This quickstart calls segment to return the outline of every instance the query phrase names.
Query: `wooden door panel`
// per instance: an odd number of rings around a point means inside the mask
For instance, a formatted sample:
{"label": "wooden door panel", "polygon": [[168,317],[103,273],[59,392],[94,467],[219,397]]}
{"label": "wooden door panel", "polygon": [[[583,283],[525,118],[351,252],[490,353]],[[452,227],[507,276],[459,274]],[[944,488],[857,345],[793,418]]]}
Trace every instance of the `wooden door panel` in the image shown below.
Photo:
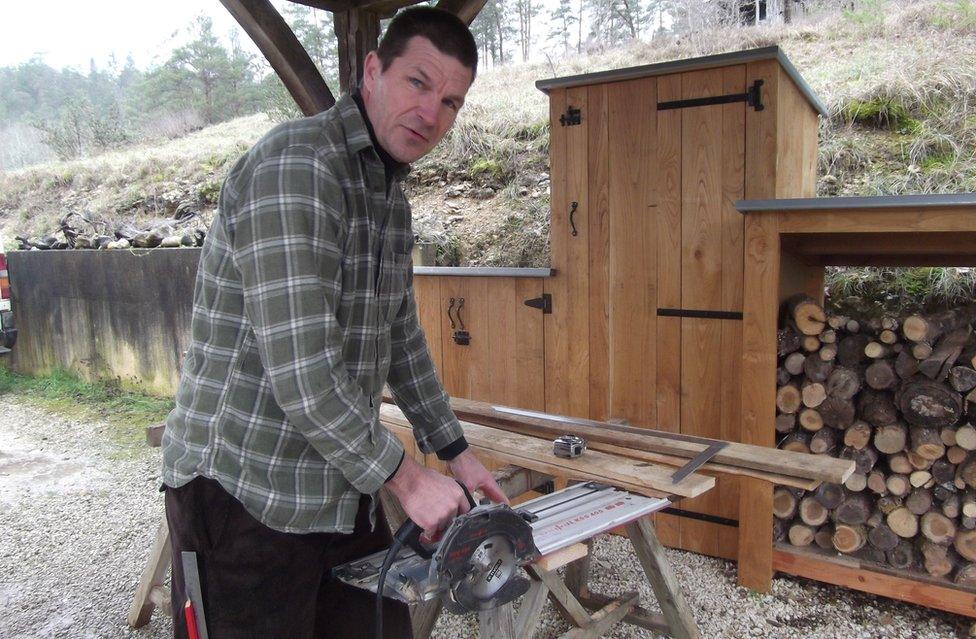
{"label": "wooden door panel", "polygon": [[413,282],[413,286],[417,307],[418,318],[424,333],[431,356],[440,378],[443,382],[443,370],[441,333],[441,314],[446,312],[446,306],[439,305],[440,293],[440,278],[433,276],[415,276]]}
{"label": "wooden door panel", "polygon": [[[440,301],[444,311],[441,317],[441,338],[444,366],[444,386],[449,395],[482,401],[490,401],[490,350],[488,309],[492,303],[489,298],[485,278],[465,277],[443,277],[440,288]],[[457,331],[463,329],[470,335],[468,345],[459,344],[454,338]]]}
{"label": "wooden door panel", "polygon": [[[590,120],[586,87],[552,90],[550,97],[551,121],[552,122],[550,151],[551,173],[551,227],[552,265],[556,273],[545,283],[546,291],[552,294],[553,310],[545,319],[546,397],[546,411],[553,413],[583,417],[589,416],[589,309],[588,244],[589,240],[587,131]],[[569,126],[556,125],[569,106],[582,110],[581,124]]]}
{"label": "wooden door panel", "polygon": [[[745,105],[738,103],[682,109],[682,226],[681,309],[741,312],[742,266],[742,217],[734,208],[734,201],[742,197],[744,181],[744,137]],[[739,415],[738,360],[742,353],[740,320],[685,318],[681,320],[682,363],[681,368],[681,432],[692,435],[737,440]],[[682,100],[745,91],[745,69],[740,66],[682,75]],[[687,519],[681,522],[681,546],[708,554],[729,557],[735,556],[735,529]],[[716,489],[701,497],[681,503],[683,509],[736,519],[737,513],[737,484],[721,481]]]}
{"label": "wooden door panel", "polygon": [[652,178],[658,171],[655,147],[657,109],[656,78],[612,83],[609,95],[610,200],[609,303],[609,344],[610,360],[609,417],[624,420],[635,426],[656,427],[656,396],[647,391],[656,387],[657,352],[656,329],[657,287],[656,192]]}
{"label": "wooden door panel", "polygon": [[[681,308],[681,238],[682,232],[681,199],[682,168],[681,155],[682,109],[657,111],[656,139],[658,170],[650,179],[655,193],[656,209],[654,230],[657,254],[656,272],[657,308]],[[672,432],[680,432],[681,360],[681,319],[676,317],[656,317],[655,331],[656,353],[656,385],[655,392],[657,428]],[[655,524],[662,543],[672,546],[680,546],[680,518],[661,514],[655,516]],[[681,76],[676,74],[657,78],[657,100],[661,102],[681,100]]]}

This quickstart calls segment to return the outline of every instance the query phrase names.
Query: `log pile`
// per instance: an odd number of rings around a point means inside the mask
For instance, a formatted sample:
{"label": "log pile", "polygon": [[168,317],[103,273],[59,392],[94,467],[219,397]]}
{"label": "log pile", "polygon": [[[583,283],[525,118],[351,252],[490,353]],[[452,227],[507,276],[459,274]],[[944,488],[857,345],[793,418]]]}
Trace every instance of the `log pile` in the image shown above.
{"label": "log pile", "polygon": [[846,317],[828,316],[816,301],[798,294],[784,304],[778,340],[777,439],[782,449],[854,460],[857,470],[842,485],[825,483],[812,493],[780,485],[774,495],[774,528],[776,539],[798,546],[814,545],[905,570],[921,571],[969,587],[976,586],[976,360],[976,305],[932,315],[864,321]]}

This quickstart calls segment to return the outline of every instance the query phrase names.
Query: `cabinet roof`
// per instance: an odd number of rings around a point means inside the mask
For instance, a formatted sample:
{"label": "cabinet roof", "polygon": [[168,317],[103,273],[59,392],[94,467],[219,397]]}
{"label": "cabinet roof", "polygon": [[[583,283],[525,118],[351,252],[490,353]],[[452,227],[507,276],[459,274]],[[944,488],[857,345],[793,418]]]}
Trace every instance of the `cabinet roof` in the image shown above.
{"label": "cabinet roof", "polygon": [[976,193],[955,193],[953,194],[929,194],[886,196],[851,197],[792,198],[757,200],[740,200],[735,203],[736,209],[742,213],[763,211],[816,210],[828,210],[835,211],[855,209],[882,209],[932,207],[976,207]]}
{"label": "cabinet roof", "polygon": [[694,58],[671,61],[564,77],[536,81],[536,87],[546,93],[552,89],[582,86],[648,77],[727,66],[765,60],[776,60],[788,74],[811,105],[820,115],[827,116],[826,108],[786,56],[778,46],[765,47]]}

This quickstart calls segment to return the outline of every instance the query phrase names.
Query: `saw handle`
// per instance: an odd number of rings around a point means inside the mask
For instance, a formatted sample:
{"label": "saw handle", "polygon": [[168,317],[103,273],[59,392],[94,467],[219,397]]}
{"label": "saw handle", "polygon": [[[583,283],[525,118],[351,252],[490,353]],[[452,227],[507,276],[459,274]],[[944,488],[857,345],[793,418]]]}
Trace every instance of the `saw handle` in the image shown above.
{"label": "saw handle", "polygon": [[[437,547],[429,547],[424,545],[419,539],[424,530],[411,519],[407,518],[395,533],[395,538],[401,545],[405,545],[413,550],[424,559],[430,559],[433,555]],[[462,482],[456,480],[458,484],[462,489],[468,501],[470,508],[474,508],[476,504],[474,499],[470,492]]]}

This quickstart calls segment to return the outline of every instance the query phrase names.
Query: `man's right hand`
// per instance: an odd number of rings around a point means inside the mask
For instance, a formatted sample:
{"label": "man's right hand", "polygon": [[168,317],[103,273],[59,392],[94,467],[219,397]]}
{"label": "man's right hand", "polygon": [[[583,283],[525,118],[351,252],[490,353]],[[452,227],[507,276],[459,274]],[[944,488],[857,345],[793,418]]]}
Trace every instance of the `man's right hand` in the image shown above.
{"label": "man's right hand", "polygon": [[400,467],[386,485],[398,499],[407,516],[424,530],[424,537],[429,540],[436,539],[436,534],[445,529],[457,515],[466,512],[471,508],[462,489],[455,480],[436,471],[422,466],[407,455],[403,460]]}

